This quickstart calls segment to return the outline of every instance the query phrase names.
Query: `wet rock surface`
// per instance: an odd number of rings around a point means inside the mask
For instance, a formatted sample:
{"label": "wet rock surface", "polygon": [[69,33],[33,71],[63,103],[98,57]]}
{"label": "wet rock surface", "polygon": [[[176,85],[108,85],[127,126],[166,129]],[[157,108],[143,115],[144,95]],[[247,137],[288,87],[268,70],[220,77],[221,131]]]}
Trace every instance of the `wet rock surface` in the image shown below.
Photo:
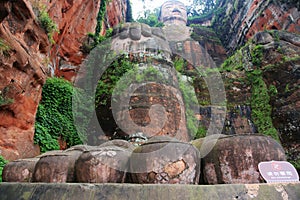
{"label": "wet rock surface", "polygon": [[[284,150],[279,143],[270,137],[254,135],[239,135],[235,136],[222,136],[218,139],[210,152],[202,159],[203,165],[203,175],[204,183],[209,184],[229,184],[242,183],[246,184],[255,183],[260,183],[264,182],[258,170],[258,166],[259,162],[276,160],[281,161],[285,161],[286,159]],[[200,153],[205,152],[205,146],[209,147],[210,146],[209,142],[204,141],[204,139],[198,139],[200,140],[191,142],[200,150]]]}

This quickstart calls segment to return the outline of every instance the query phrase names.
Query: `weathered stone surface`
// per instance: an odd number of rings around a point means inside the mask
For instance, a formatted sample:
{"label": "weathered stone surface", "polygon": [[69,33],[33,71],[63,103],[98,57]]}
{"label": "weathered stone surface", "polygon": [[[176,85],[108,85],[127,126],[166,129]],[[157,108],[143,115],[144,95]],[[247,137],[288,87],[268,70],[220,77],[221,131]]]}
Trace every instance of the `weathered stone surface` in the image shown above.
{"label": "weathered stone surface", "polygon": [[47,200],[58,199],[58,200],[67,199],[78,200],[87,199],[91,200],[96,199],[130,199],[134,200],[145,199],[222,199],[252,199],[256,200],[285,199],[298,200],[300,195],[300,183],[268,184],[258,184],[240,185],[236,184],[230,185],[217,185],[211,186],[203,185],[199,186],[193,185],[148,185],[126,184],[79,184],[81,183],[71,184],[66,183],[60,184],[48,184],[36,183],[32,184],[16,183],[2,183],[0,186],[0,195],[2,200],[20,199],[21,197],[25,200],[34,199],[43,199]]}
{"label": "weathered stone surface", "polygon": [[145,24],[141,24],[141,28],[142,28],[141,32],[143,36],[148,37],[152,36],[151,35],[151,27]]}
{"label": "weathered stone surface", "polygon": [[[162,85],[158,83],[150,83],[136,89],[131,95],[129,103],[131,109],[128,111],[125,102],[120,102],[120,108],[116,109],[120,112],[116,112],[116,119],[121,125],[122,130],[126,133],[134,133],[141,132],[144,136],[149,137],[160,135],[164,135],[176,138],[181,141],[189,141],[190,137],[186,128],[185,108],[182,99],[178,90],[172,86]],[[171,73],[166,73],[166,80],[172,79],[176,75],[171,71],[167,71]],[[161,108],[154,106],[161,105]],[[128,112],[127,116],[124,114]]]}
{"label": "weathered stone surface", "polygon": [[187,22],[187,11],[185,6],[182,2],[178,1],[166,1],[161,7],[160,19],[165,25],[169,25],[169,24],[173,25],[174,24],[181,25],[185,26]]}
{"label": "weathered stone surface", "polygon": [[37,163],[33,174],[33,182],[46,182],[50,183],[75,182],[75,163],[78,158],[82,153],[82,151],[73,149],[72,151],[71,149],[63,152],[53,152],[53,154],[47,154],[41,157]]}
{"label": "weathered stone surface", "polygon": [[[112,106],[116,112],[115,120],[122,131],[121,136],[129,135],[141,132],[147,137],[158,135],[168,135],[183,141],[188,141],[189,137],[186,126],[185,109],[180,91],[178,86],[178,82],[175,69],[170,61],[171,52],[168,41],[165,40],[164,31],[160,28],[150,28],[150,26],[133,23],[132,24],[126,23],[115,29],[112,44],[112,49],[118,52],[124,52],[128,56],[130,61],[136,62],[140,62],[138,66],[138,72],[144,80],[134,81],[127,87],[130,92],[126,93],[124,97],[120,99],[120,102],[116,103]],[[136,37],[135,33],[130,33],[137,29],[143,29]],[[160,112],[154,112],[156,104],[161,106]],[[106,113],[102,111],[98,113],[101,119]],[[131,109],[128,112],[128,102]],[[146,72],[152,69],[153,73]],[[158,125],[165,122],[162,126]],[[128,95],[128,101],[125,96]],[[106,110],[110,109],[108,105]],[[167,120],[164,122],[164,116]],[[140,37],[138,41],[135,40]],[[105,134],[112,135],[112,133]]]}
{"label": "weathered stone surface", "polygon": [[[67,0],[59,1],[55,0],[48,2],[44,2],[44,5],[47,5],[47,10],[51,18],[58,26],[59,32],[54,35],[55,44],[51,50],[51,63],[55,71],[55,75],[66,78],[68,80],[73,81],[79,66],[86,56],[81,48],[86,41],[88,33],[94,33],[97,22],[97,17],[100,7],[100,0],[93,1],[85,0],[76,1],[72,0]],[[100,34],[105,36],[106,28],[114,27],[121,22],[125,21],[127,5],[125,0],[113,0],[106,3],[106,14],[102,24]]]}
{"label": "weathered stone surface", "polygon": [[116,141],[111,141],[91,150],[85,152],[80,156],[76,162],[75,171],[76,169],[76,177],[78,182],[93,183],[124,183],[126,179],[126,175],[128,170],[128,161],[133,150],[133,146],[129,142],[125,141],[118,140]]}
{"label": "weathered stone surface", "polygon": [[141,36],[141,25],[137,23],[138,24],[131,25],[129,33],[130,34],[130,38],[133,40],[140,40]]}
{"label": "weathered stone surface", "polygon": [[287,1],[282,2],[281,0],[271,1],[254,0],[243,1],[224,0],[220,2],[218,9],[222,10],[217,16],[213,26],[219,36],[227,51],[230,53],[237,49],[241,46],[257,32],[265,30],[285,30],[289,32],[300,33],[300,14],[299,6],[297,7],[296,3],[287,3]]}
{"label": "weathered stone surface", "polygon": [[[109,26],[110,27],[114,27],[119,24],[125,21],[126,17],[127,5],[126,0],[113,0],[108,2],[107,1],[106,12],[106,21],[108,22]],[[104,26],[103,27],[104,29]]]}
{"label": "weathered stone surface", "polygon": [[191,145],[187,143],[180,142],[174,139],[162,137],[154,137],[139,147],[136,148],[133,153],[130,160],[130,175],[133,183],[149,184],[153,183],[158,184],[198,184],[199,179],[200,175],[200,156],[198,151]]}
{"label": "weathered stone surface", "polygon": [[194,26],[191,35],[192,39],[193,39],[199,42],[200,45],[203,46],[208,53],[219,68],[221,65],[227,57],[226,51],[217,35],[212,28],[198,26]]}
{"label": "weathered stone surface", "polygon": [[[274,126],[277,130],[282,144],[287,153],[289,161],[294,160],[299,162],[300,157],[299,134],[300,127],[299,116],[300,111],[299,104],[299,67],[300,63],[299,56],[300,53],[299,34],[295,34],[284,31],[269,31],[267,32],[260,32],[253,36],[253,40],[234,54],[233,58],[227,66],[228,68],[223,69],[222,74],[225,83],[228,108],[232,107],[227,116],[224,133],[228,134],[233,133],[240,127],[246,134],[249,127],[254,127],[253,132],[257,132],[257,124],[254,124],[251,117],[252,113],[252,105],[246,107],[246,115],[243,116],[238,113],[244,113],[243,108],[252,97],[252,90],[253,86],[247,74],[255,69],[261,70],[263,81],[265,82],[269,97],[269,103],[272,108],[271,118]],[[248,125],[240,126],[245,123],[237,123],[235,118],[241,116],[243,121],[247,118]],[[260,52],[259,64],[253,62],[258,56],[254,56],[255,49]],[[249,118],[249,112],[251,113]]]}
{"label": "weathered stone surface", "polygon": [[[285,153],[281,145],[271,138],[266,136],[252,135],[240,135],[234,136],[220,137],[217,141],[211,152],[208,153],[203,159],[203,174],[204,182],[208,184],[226,184],[247,183],[245,184],[263,182],[263,180],[259,173],[258,168],[258,162],[275,160],[282,161],[286,160]],[[199,142],[197,147],[199,148],[199,143],[201,149],[202,142]]]}
{"label": "weathered stone surface", "polygon": [[44,84],[47,72],[46,59],[46,54],[49,49],[49,45],[47,35],[43,29],[39,25],[28,1],[17,0],[15,1],[0,1],[0,37],[6,44],[9,47],[4,54],[0,56],[0,83],[1,99],[3,98],[10,101],[11,103],[0,105],[0,150],[2,155],[9,160],[14,160],[20,158],[32,157],[39,154],[39,147],[33,144],[34,128],[35,115],[41,95],[42,85]]}
{"label": "weathered stone surface", "polygon": [[39,158],[33,158],[29,159],[21,159],[14,161],[10,162],[7,164],[5,166],[2,173],[3,182],[30,182],[32,181],[32,177],[36,163],[38,162]]}

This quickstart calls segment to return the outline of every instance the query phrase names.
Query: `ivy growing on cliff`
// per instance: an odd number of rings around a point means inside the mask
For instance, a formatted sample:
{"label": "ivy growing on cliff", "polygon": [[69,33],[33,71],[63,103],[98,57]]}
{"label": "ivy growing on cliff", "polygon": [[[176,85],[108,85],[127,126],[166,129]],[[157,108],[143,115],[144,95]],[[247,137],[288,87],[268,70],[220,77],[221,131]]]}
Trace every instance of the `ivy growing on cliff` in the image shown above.
{"label": "ivy growing on cliff", "polygon": [[42,8],[40,9],[38,18],[41,25],[45,30],[47,34],[49,39],[52,44],[55,43],[53,39],[53,35],[54,33],[59,31],[56,23],[52,20],[47,12],[46,7],[47,6],[42,6]]}
{"label": "ivy growing on cliff", "polygon": [[[42,95],[42,99],[38,107],[36,118],[35,129],[34,142],[40,146],[42,152],[44,152],[52,150],[56,150],[60,148],[58,141],[60,139],[66,141],[68,147],[78,144],[82,144],[82,139],[86,134],[83,132],[79,132],[79,129],[76,129],[73,121],[72,104],[72,97],[76,92],[79,93],[79,91],[74,88],[71,83],[63,79],[57,78],[48,78],[45,85],[43,87]],[[87,124],[86,119],[83,115],[82,117],[82,124],[83,128],[80,128],[81,131],[86,129],[83,127]]]}
{"label": "ivy growing on cliff", "polygon": [[262,75],[262,71],[258,69],[255,70],[247,72],[247,75],[250,82],[251,82],[252,88],[251,100],[250,100],[252,111],[252,118],[254,123],[257,127],[259,132],[260,133],[271,136],[271,137],[279,142],[280,142],[279,137],[277,131],[274,127],[272,121],[271,115],[272,109],[271,105],[269,104],[270,98],[269,94],[268,93],[268,89],[263,79]]}
{"label": "ivy growing on cliff", "polygon": [[2,182],[2,172],[4,167],[8,162],[9,161],[5,160],[0,154],[0,182]]}
{"label": "ivy growing on cliff", "polygon": [[100,5],[99,11],[97,17],[97,23],[95,31],[95,36],[97,37],[99,36],[102,29],[102,23],[103,23],[106,11],[107,0],[101,0]]}
{"label": "ivy growing on cliff", "polygon": [[174,66],[177,72],[177,77],[179,85],[179,88],[182,95],[185,107],[186,113],[186,125],[190,136],[194,139],[205,137],[207,131],[205,127],[198,123],[198,121],[195,115],[196,114],[194,110],[193,110],[199,103],[195,93],[194,87],[192,86],[193,84],[188,81],[183,79],[181,73],[183,73],[187,63],[181,58],[175,58],[174,62]]}
{"label": "ivy growing on cliff", "polygon": [[99,105],[106,105],[108,102],[109,98],[112,94],[114,89],[115,89],[117,83],[120,79],[125,73],[133,70],[134,68],[134,63],[129,62],[129,61],[124,58],[119,58],[118,60],[114,61],[111,65],[103,74],[98,82],[96,90],[95,99],[96,108]]}

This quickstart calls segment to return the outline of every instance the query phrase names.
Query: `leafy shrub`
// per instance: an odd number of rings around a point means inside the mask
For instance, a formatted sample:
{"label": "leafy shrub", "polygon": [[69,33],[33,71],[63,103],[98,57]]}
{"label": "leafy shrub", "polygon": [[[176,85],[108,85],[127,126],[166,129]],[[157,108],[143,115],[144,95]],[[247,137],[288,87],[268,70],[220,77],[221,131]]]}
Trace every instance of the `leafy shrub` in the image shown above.
{"label": "leafy shrub", "polygon": [[6,160],[0,155],[0,182],[2,182],[2,172],[5,165],[6,164],[9,162]]}
{"label": "leafy shrub", "polygon": [[137,20],[137,22],[146,24],[152,27],[161,27],[165,25],[163,23],[159,21],[158,17],[159,17],[160,10],[159,9],[155,9],[152,11],[148,10],[144,11],[144,15],[143,17],[139,17]]}
{"label": "leafy shrub", "polygon": [[59,149],[58,139],[61,138],[66,141],[68,147],[78,144],[82,144],[82,139],[86,134],[84,131],[87,123],[84,115],[82,118],[82,128],[80,128],[80,131],[75,127],[73,118],[72,105],[72,96],[78,91],[67,81],[63,79],[57,78],[48,78],[46,83],[43,87],[42,95],[42,99],[39,105],[36,117],[35,130],[35,134],[34,139],[35,143],[40,145],[41,152],[46,152],[46,151]]}
{"label": "leafy shrub", "polygon": [[41,25],[45,30],[51,43],[54,43],[53,36],[54,33],[59,31],[56,23],[52,20],[48,14],[45,6],[43,6],[40,11],[39,14],[38,18]]}

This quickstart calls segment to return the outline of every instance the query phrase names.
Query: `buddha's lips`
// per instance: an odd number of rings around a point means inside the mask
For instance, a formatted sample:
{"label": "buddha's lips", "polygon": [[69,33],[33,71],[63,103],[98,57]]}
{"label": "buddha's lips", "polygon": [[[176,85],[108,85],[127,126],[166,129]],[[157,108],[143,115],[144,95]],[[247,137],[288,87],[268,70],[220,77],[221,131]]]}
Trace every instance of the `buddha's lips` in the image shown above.
{"label": "buddha's lips", "polygon": [[175,15],[180,15],[181,16],[182,15],[180,11],[173,11],[172,14]]}

